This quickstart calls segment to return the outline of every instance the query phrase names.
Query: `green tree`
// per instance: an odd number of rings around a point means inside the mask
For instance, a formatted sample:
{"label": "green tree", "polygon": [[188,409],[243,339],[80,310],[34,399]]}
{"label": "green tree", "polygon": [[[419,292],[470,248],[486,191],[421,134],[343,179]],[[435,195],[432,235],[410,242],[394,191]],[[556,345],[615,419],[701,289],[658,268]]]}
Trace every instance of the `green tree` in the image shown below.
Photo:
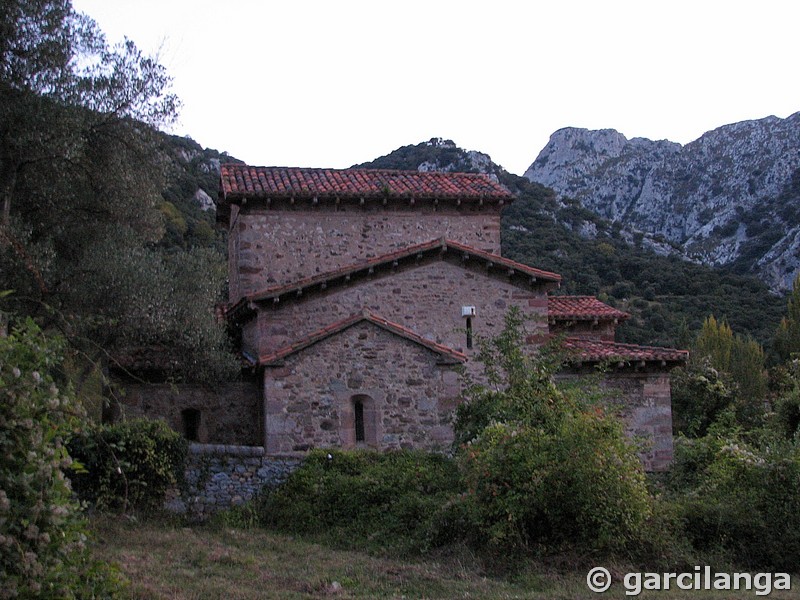
{"label": "green tree", "polygon": [[725,321],[719,322],[711,315],[704,321],[703,326],[694,343],[692,354],[695,361],[707,361],[709,366],[723,374],[734,394],[735,408],[739,420],[744,423],[752,423],[762,414],[767,391],[767,380],[764,363],[765,359],[762,347],[753,338],[736,335]]}
{"label": "green tree", "polygon": [[766,399],[768,382],[765,367],[765,357],[763,349],[760,344],[750,337],[744,337],[736,335],[735,342],[731,358],[730,371],[738,389],[738,397],[737,412],[743,423],[753,423],[763,414]]}
{"label": "green tree", "polygon": [[215,320],[214,307],[224,282],[224,258],[213,252],[181,252],[158,245],[169,225],[181,227],[179,217],[161,211],[168,162],[160,152],[161,135],[155,127],[169,124],[177,115],[178,100],[169,92],[170,78],[156,59],[142,55],[130,40],[110,48],[92,20],[73,11],[70,1],[14,0],[0,9],[0,30],[10,33],[0,44],[0,182],[3,210],[0,226],[0,286],[17,292],[4,302],[19,313],[33,316],[47,328],[58,327],[90,370],[145,344],[173,348],[170,376],[215,381],[237,372],[222,325]]}
{"label": "green tree", "polygon": [[774,344],[774,348],[776,353],[781,360],[785,362],[796,356],[800,349],[800,274],[794,280],[792,291],[787,302],[787,313],[781,321],[775,335]]}
{"label": "green tree", "polygon": [[794,359],[786,363],[774,367],[770,373],[770,385],[773,392],[772,402],[774,409],[774,425],[778,432],[788,439],[794,439],[800,429],[800,359]]}
{"label": "green tree", "polygon": [[85,468],[69,477],[80,500],[89,502],[100,510],[116,509],[124,513],[130,509],[153,510],[163,506],[167,491],[183,482],[188,442],[161,420],[130,420],[125,422],[109,425],[97,425],[85,427],[68,440],[67,444],[70,454]]}
{"label": "green tree", "polygon": [[83,52],[96,52],[102,49],[102,40],[96,27],[89,17],[74,12],[70,0],[5,0],[0,7],[0,79],[11,87],[59,97],[66,99],[75,75],[72,64],[76,50]]}
{"label": "green tree", "polygon": [[694,343],[693,352],[700,356],[707,357],[715,368],[730,373],[731,358],[734,342],[734,337],[732,329],[725,321],[720,322],[712,315],[704,320],[702,328]]}

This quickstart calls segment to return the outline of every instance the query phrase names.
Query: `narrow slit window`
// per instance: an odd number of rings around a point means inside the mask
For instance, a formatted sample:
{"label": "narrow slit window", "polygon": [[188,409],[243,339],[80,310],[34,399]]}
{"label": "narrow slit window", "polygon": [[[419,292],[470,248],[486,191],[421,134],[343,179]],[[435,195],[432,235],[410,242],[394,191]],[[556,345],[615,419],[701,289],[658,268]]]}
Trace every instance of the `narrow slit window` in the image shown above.
{"label": "narrow slit window", "polygon": [[466,345],[468,349],[473,349],[473,340],[472,321],[472,317],[467,317],[466,322]]}
{"label": "narrow slit window", "polygon": [[365,442],[364,412],[364,405],[362,401],[356,400],[354,403],[355,438],[356,442]]}

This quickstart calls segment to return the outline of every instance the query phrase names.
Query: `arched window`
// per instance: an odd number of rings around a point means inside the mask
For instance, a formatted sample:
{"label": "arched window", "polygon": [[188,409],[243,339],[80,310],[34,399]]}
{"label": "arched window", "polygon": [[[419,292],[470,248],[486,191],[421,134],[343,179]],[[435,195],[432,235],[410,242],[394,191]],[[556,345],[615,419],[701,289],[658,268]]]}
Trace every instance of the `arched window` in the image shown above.
{"label": "arched window", "polygon": [[376,432],[376,423],[375,404],[373,398],[366,394],[357,394],[350,397],[350,410],[348,411],[350,416],[345,422],[345,427],[350,429],[344,435],[343,439],[348,440],[350,444],[363,445],[374,445],[377,439]]}
{"label": "arched window", "polygon": [[198,409],[192,408],[186,408],[181,413],[183,432],[184,436],[187,440],[195,442],[199,441],[199,432],[201,420],[201,413]]}

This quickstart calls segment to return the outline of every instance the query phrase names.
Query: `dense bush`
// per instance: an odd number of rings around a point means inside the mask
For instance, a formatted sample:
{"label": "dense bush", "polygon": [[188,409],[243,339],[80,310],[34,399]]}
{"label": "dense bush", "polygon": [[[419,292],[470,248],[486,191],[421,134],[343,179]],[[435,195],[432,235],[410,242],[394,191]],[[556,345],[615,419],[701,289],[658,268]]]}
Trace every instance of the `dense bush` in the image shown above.
{"label": "dense bush", "polygon": [[382,453],[371,451],[327,451],[317,450],[310,453],[301,467],[294,471],[285,483],[261,499],[259,510],[262,522],[287,532],[322,534],[334,542],[376,549],[391,547],[395,550],[420,550],[429,546],[434,540],[438,515],[442,507],[459,489],[458,473],[453,461],[443,456],[414,451],[397,451]]}
{"label": "dense bush", "polygon": [[787,304],[787,313],[782,319],[775,332],[774,349],[776,356],[785,362],[797,357],[800,352],[800,274],[794,280],[792,292],[788,297]]}
{"label": "dense bush", "polygon": [[182,483],[188,443],[162,421],[134,420],[117,424],[97,426],[85,429],[71,438],[68,443],[69,451],[83,468],[72,476],[73,485],[80,498],[89,502],[100,509],[112,509],[119,510],[156,508],[162,504],[169,487]]}
{"label": "dense bush", "polygon": [[682,439],[676,446],[676,460],[671,476],[675,504],[680,509],[687,537],[698,551],[724,557],[733,563],[749,567],[794,571],[800,568],[800,447],[795,443],[780,439],[769,431],[750,432],[750,442],[734,431],[726,431],[714,427],[706,437],[692,440]]}
{"label": "dense bush", "polygon": [[788,440],[796,437],[800,428],[800,389],[794,389],[783,394],[775,400],[774,406],[775,410],[775,423],[777,428]]}
{"label": "dense bush", "polygon": [[705,436],[710,426],[726,411],[732,411],[735,400],[734,393],[726,382],[724,375],[710,365],[708,359],[692,360],[688,365],[674,370],[671,374],[673,419],[673,429],[675,433],[693,437]]}
{"label": "dense bush", "polygon": [[490,546],[497,550],[510,551],[538,547],[553,550],[572,548],[615,550],[624,548],[649,516],[650,502],[640,464],[617,422],[601,415],[579,412],[561,420],[553,429],[517,424],[496,423],[486,428],[478,439],[463,450],[461,463],[465,472],[468,490],[462,501],[477,531]]}
{"label": "dense bush", "polygon": [[483,343],[480,355],[487,369],[486,380],[497,387],[493,390],[472,386],[470,400],[459,409],[455,426],[457,440],[463,441],[458,457],[467,483],[467,493],[460,498],[461,509],[479,540],[499,551],[521,550],[535,546],[551,549],[563,548],[618,549],[625,547],[648,517],[651,507],[643,471],[633,445],[625,436],[621,422],[589,399],[572,397],[555,384],[552,377],[559,363],[551,352],[532,358],[521,353],[522,325],[518,311],[510,310],[507,316],[504,331],[496,338]]}
{"label": "dense bush", "polygon": [[119,587],[119,580],[106,566],[92,561],[85,546],[86,528],[63,472],[73,464],[65,446],[64,439],[72,429],[80,424],[81,408],[68,387],[57,383],[63,345],[59,340],[47,337],[30,320],[0,340],[0,598],[22,597],[57,598],[106,597]]}

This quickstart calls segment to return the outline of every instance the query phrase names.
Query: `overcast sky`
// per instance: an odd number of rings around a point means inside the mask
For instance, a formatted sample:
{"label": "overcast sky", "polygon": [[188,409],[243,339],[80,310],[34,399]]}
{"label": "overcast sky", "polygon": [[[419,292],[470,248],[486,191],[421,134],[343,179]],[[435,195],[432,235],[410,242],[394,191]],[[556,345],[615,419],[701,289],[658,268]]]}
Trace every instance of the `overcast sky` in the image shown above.
{"label": "overcast sky", "polygon": [[487,1],[403,0],[399,2],[341,0],[72,0],[76,9],[95,18],[112,43],[128,36],[146,53],[157,53],[174,79],[174,90],[184,103],[175,132],[255,165],[344,168],[435,137],[449,138],[462,148],[485,152],[509,171],[522,175],[556,129],[567,126],[616,129],[627,136],[688,142],[723,124],[775,115],[784,118],[800,109],[799,40],[800,2],[793,0],[668,0],[607,0]]}

